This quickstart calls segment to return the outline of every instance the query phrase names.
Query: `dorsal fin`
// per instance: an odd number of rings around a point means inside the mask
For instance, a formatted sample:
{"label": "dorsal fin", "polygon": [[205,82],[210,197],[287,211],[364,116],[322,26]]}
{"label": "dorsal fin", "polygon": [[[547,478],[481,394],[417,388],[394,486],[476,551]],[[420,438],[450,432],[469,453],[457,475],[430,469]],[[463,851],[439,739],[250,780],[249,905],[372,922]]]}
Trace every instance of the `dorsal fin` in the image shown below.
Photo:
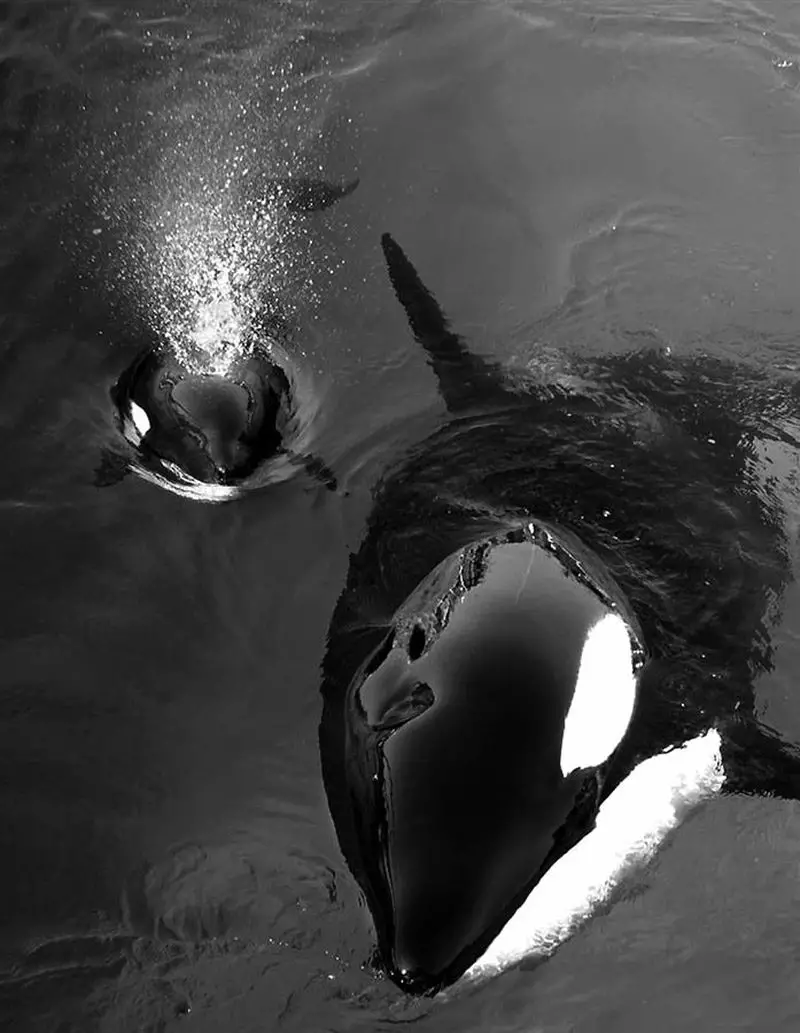
{"label": "dorsal fin", "polygon": [[410,327],[416,339],[424,348],[437,379],[440,393],[449,411],[455,412],[474,405],[494,401],[508,395],[504,389],[502,368],[498,364],[484,359],[470,351],[461,337],[452,331],[446,318],[434,297],[424,284],[403,250],[389,234],[384,233],[381,241],[390,279],[396,295],[406,313]]}

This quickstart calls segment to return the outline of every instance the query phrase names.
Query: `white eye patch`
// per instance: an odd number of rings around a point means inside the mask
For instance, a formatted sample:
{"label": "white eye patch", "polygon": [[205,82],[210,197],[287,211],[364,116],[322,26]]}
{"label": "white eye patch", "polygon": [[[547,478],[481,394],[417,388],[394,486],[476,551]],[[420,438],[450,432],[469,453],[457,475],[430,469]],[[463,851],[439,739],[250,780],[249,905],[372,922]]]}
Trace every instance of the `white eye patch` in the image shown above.
{"label": "white eye patch", "polygon": [[590,629],[583,646],[575,689],[565,722],[560,760],[562,773],[566,776],[576,769],[596,767],[603,763],[619,744],[627,729],[634,708],[636,687],[628,628],[619,615],[608,613]]}
{"label": "white eye patch", "polygon": [[144,409],[135,402],[131,400],[130,405],[130,412],[132,420],[141,437],[144,437],[150,429],[151,425],[149,418]]}

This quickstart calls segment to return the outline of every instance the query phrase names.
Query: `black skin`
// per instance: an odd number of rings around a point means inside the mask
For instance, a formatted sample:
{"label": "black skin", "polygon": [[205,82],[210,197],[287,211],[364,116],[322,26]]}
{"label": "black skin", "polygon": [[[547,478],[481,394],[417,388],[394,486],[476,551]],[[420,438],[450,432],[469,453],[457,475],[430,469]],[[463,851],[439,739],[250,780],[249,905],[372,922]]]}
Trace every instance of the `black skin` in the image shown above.
{"label": "black skin", "polygon": [[601,358],[588,367],[585,390],[533,384],[524,392],[510,389],[501,365],[470,353],[398,244],[386,233],[381,242],[391,284],[433,372],[450,420],[386,472],[374,492],[374,504],[331,621],[323,667],[320,747],[324,782],[342,853],[367,898],[376,926],[379,956],[390,977],[408,992],[433,992],[459,976],[490,942],[520,901],[516,901],[462,963],[435,985],[414,983],[393,970],[385,948],[389,916],[382,891],[377,830],[386,817],[369,811],[375,758],[347,755],[349,688],[387,655],[394,612],[433,567],[454,551],[488,535],[505,534],[512,523],[535,518],[570,531],[600,557],[638,619],[650,658],[641,677],[636,712],[626,737],[595,780],[588,779],[550,864],[593,827],[598,806],[639,761],[681,744],[715,726],[721,733],[726,792],[800,799],[800,753],[755,718],[754,679],[771,668],[770,614],[792,573],[781,505],[753,476],[755,448],[758,439],[789,440],[779,426],[781,418],[797,409],[795,388],[714,357],[676,359],[654,349]]}
{"label": "black skin", "polygon": [[[329,490],[337,491],[336,476],[318,456],[296,453],[285,447],[274,424],[275,412],[270,411],[283,399],[290,405],[288,380],[276,366],[267,395],[267,405],[271,408],[257,440],[249,441],[250,461],[231,473],[230,482],[243,482],[266,459],[280,453]],[[296,213],[312,213],[321,211],[353,193],[359,183],[358,178],[339,184],[305,178],[281,179],[272,178],[263,185],[268,198]],[[185,458],[176,452],[174,444],[191,430],[178,414],[164,412],[164,424],[153,426],[138,449],[139,459],[163,474],[162,459],[170,459],[185,469]],[[136,400],[137,386],[157,376],[163,361],[157,350],[150,348],[141,353],[121,376],[112,389],[111,396],[117,413],[129,398]],[[128,456],[112,449],[103,449],[94,480],[95,486],[104,487],[116,484],[130,472],[130,462]],[[215,481],[214,470],[188,470],[202,480]],[[139,402],[147,412],[147,399],[143,398]]]}

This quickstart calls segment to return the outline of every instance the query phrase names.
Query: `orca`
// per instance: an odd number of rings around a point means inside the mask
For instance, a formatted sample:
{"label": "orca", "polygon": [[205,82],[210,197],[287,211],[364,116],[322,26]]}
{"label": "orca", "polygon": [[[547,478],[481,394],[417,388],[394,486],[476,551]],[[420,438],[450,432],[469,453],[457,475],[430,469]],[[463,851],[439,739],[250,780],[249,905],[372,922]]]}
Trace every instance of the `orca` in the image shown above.
{"label": "orca", "polygon": [[[126,445],[104,449],[95,477],[96,486],[114,485],[131,471],[175,492],[207,501],[221,501],[238,497],[247,487],[260,486],[258,471],[272,459],[272,479],[285,477],[292,467],[301,467],[332,491],[336,489],[336,477],[320,458],[311,455],[296,441],[312,407],[302,397],[300,370],[280,341],[288,335],[278,312],[268,312],[259,318],[257,327],[252,327],[241,355],[223,374],[205,370],[202,364],[183,361],[166,346],[150,345],[141,349],[110,390],[115,422]],[[298,178],[268,180],[265,186],[266,201],[295,213],[310,213],[326,208],[355,191],[358,178],[341,184]]]}
{"label": "orca", "polygon": [[[713,790],[800,798],[800,753],[755,716],[754,679],[773,663],[768,620],[792,572],[781,504],[758,477],[753,458],[757,440],[782,437],[778,417],[794,400],[781,384],[709,355],[677,359],[664,349],[639,349],[588,361],[569,379],[513,378],[501,365],[473,353],[451,326],[400,246],[386,233],[381,242],[391,284],[435,377],[448,417],[433,434],[391,463],[376,487],[367,525],[330,622],[322,671],[321,764],[329,807],[342,854],[365,897],[374,925],[379,965],[404,992],[433,995],[478,969],[491,946],[513,962],[521,955],[502,946],[503,933],[525,909],[548,910],[539,888],[596,833],[612,808],[626,820],[625,787],[641,772],[655,773],[682,753]],[[652,808],[663,833],[685,812],[651,788]],[[715,747],[713,765],[703,768],[697,745]],[[589,866],[601,858],[587,849]]]}
{"label": "orca", "polygon": [[[278,365],[272,353],[258,348],[226,371],[225,376],[195,372],[166,351],[145,349],[124,372],[110,392],[121,434],[135,452],[138,472],[146,477],[149,473],[160,482],[198,486],[198,495],[219,500],[237,495],[264,463],[281,456],[291,464],[303,467],[329,489],[336,490],[336,477],[320,459],[292,449],[289,436],[296,409],[289,357]],[[112,465],[111,474],[104,483],[114,483],[116,468]]]}

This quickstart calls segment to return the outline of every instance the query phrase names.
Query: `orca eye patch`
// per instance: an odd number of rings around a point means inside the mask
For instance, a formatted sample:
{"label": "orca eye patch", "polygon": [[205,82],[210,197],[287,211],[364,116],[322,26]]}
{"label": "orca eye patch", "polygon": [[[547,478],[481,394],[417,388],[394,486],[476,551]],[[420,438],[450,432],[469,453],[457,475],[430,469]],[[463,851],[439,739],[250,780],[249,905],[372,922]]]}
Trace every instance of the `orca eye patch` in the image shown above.
{"label": "orca eye patch", "polygon": [[574,692],[565,718],[561,750],[560,765],[564,776],[575,770],[599,766],[612,754],[624,736],[633,713],[636,695],[636,675],[628,627],[618,615],[609,612],[590,629],[583,644]]}
{"label": "orca eye patch", "polygon": [[131,420],[142,438],[148,433],[151,427],[151,422],[145,410],[139,405],[135,401],[131,400],[130,405],[130,412]]}

